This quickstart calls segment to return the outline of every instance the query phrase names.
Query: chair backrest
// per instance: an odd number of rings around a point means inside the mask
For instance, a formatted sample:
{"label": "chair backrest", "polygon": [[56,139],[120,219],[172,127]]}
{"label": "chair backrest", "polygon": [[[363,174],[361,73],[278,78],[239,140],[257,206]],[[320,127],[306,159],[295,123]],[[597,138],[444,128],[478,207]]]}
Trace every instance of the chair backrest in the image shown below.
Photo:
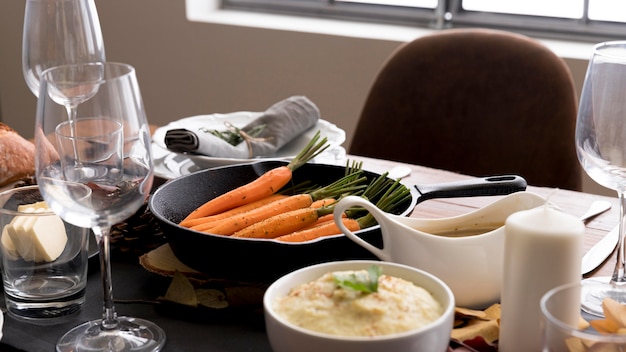
{"label": "chair backrest", "polygon": [[449,29],[403,44],[391,54],[376,78],[364,105],[349,151],[352,154],[412,163],[477,176],[504,174],[519,174],[531,185],[577,190],[582,188],[581,167],[577,159],[574,140],[577,105],[577,97],[571,73],[563,60],[539,42],[524,36],[507,32],[483,29]]}

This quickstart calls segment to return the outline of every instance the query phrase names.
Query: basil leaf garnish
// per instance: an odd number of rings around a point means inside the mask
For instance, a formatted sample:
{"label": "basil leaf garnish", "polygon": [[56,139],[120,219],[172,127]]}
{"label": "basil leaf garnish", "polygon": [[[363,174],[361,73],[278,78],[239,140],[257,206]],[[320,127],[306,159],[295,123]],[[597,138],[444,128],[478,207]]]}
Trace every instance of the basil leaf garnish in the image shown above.
{"label": "basil leaf garnish", "polygon": [[382,269],[379,266],[373,265],[367,269],[367,274],[365,275],[358,274],[353,272],[348,274],[344,273],[339,273],[333,274],[333,278],[337,285],[343,288],[369,293],[377,292],[378,288],[378,280],[382,273]]}

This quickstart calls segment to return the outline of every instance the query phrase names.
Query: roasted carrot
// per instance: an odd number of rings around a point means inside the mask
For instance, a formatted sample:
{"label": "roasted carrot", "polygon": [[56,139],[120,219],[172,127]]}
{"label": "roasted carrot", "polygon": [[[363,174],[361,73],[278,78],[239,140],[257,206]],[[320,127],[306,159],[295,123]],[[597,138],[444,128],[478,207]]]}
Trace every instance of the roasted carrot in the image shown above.
{"label": "roasted carrot", "polygon": [[274,238],[294,232],[308,226],[316,221],[321,216],[333,210],[331,208],[304,208],[280,214],[254,224],[234,233],[231,237],[256,238]]}
{"label": "roasted carrot", "polygon": [[336,202],[337,200],[334,198],[325,198],[321,199],[314,201],[311,205],[312,208],[319,208],[330,205]]}
{"label": "roasted carrot", "polygon": [[291,169],[286,166],[281,166],[268,171],[253,181],[219,196],[205,203],[195,210],[184,219],[184,221],[212,215],[229,210],[238,206],[244,205],[269,196],[273,194],[285,185],[291,180],[292,174]]}
{"label": "roasted carrot", "polygon": [[[328,221],[318,226],[309,228],[294,232],[293,233],[277,237],[276,240],[284,242],[300,242],[309,241],[317,238],[341,234],[342,233],[334,221]],[[351,219],[346,217],[341,220],[350,231],[356,231],[361,229],[359,222],[355,219]]]}
{"label": "roasted carrot", "polygon": [[[212,217],[214,216],[206,216],[208,217],[203,217],[194,219],[184,220],[179,223],[180,226],[186,227],[190,228],[197,225],[213,221]],[[220,214],[215,215],[216,216]]]}
{"label": "roasted carrot", "polygon": [[314,227],[326,222],[330,221],[334,221],[334,214],[330,213],[319,217],[317,221],[313,224],[312,223],[311,227]]}
{"label": "roasted carrot", "polygon": [[[362,170],[357,170],[352,173],[348,174],[326,186],[312,190],[311,193],[295,195],[275,201],[248,211],[215,221],[212,216],[201,218],[208,219],[206,223],[201,223],[191,227],[193,230],[222,235],[230,235],[246,227],[265,219],[284,212],[311,206],[313,202],[322,199],[327,199],[346,194],[352,194],[360,192],[367,186],[363,183],[368,179],[362,176]],[[193,219],[188,221],[190,222],[198,219]]]}
{"label": "roasted carrot", "polygon": [[210,232],[210,228],[211,229],[216,226],[223,222],[224,219],[220,219],[218,220],[210,221],[203,223],[198,224],[191,227],[189,228],[196,231],[205,232]]}
{"label": "roasted carrot", "polygon": [[[316,222],[302,229],[303,230],[316,227],[328,222],[334,222],[334,215],[332,214],[325,214],[327,215],[320,216]],[[344,213],[343,212],[342,217],[346,217],[348,216]]]}
{"label": "roasted carrot", "polygon": [[227,218],[234,215],[240,214],[273,202],[282,199],[289,197],[283,194],[275,194],[270,196],[251,203],[246,204],[215,215],[208,216],[195,219],[183,220],[179,225],[186,227],[192,227],[201,224],[203,224],[214,221]]}
{"label": "roasted carrot", "polygon": [[228,218],[218,221],[218,223],[211,223],[207,226],[198,225],[191,228],[198,231],[204,231],[212,234],[225,235],[230,235],[251,225],[276,215],[299,209],[310,207],[313,201],[312,195],[306,194],[301,194],[288,197],[265,205],[241,214],[238,214]]}
{"label": "roasted carrot", "polygon": [[318,142],[320,135],[319,130],[307,145],[288,165],[278,167],[268,171],[252,181],[223,194],[206,202],[189,214],[183,221],[217,214],[225,211],[269,196],[275,193],[288,183],[292,178],[292,172],[312,159],[328,147],[327,138],[323,138]]}

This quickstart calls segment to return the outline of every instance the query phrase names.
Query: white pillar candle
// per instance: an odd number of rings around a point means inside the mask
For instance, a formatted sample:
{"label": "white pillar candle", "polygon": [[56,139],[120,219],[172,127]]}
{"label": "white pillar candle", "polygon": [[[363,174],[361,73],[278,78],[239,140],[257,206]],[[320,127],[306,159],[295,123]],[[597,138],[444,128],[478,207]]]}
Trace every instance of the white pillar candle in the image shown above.
{"label": "white pillar candle", "polygon": [[[515,213],[508,217],[505,224],[504,277],[501,298],[501,320],[499,340],[499,351],[504,352],[522,351],[526,352],[541,351],[541,322],[540,299],[549,290],[559,285],[580,281],[582,243],[585,227],[582,221],[573,216],[559,211],[548,205]],[[578,309],[575,305],[572,309],[574,319],[578,318]],[[579,296],[574,301],[579,302]]]}

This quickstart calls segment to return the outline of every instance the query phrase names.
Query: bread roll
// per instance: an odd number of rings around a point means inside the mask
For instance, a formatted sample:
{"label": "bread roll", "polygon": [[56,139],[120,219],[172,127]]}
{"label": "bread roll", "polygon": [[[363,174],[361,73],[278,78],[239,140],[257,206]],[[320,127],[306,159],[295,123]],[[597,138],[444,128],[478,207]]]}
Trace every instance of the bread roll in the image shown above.
{"label": "bread roll", "polygon": [[0,187],[25,177],[34,176],[34,167],[35,147],[33,143],[20,136],[17,132],[7,125],[0,122]]}

